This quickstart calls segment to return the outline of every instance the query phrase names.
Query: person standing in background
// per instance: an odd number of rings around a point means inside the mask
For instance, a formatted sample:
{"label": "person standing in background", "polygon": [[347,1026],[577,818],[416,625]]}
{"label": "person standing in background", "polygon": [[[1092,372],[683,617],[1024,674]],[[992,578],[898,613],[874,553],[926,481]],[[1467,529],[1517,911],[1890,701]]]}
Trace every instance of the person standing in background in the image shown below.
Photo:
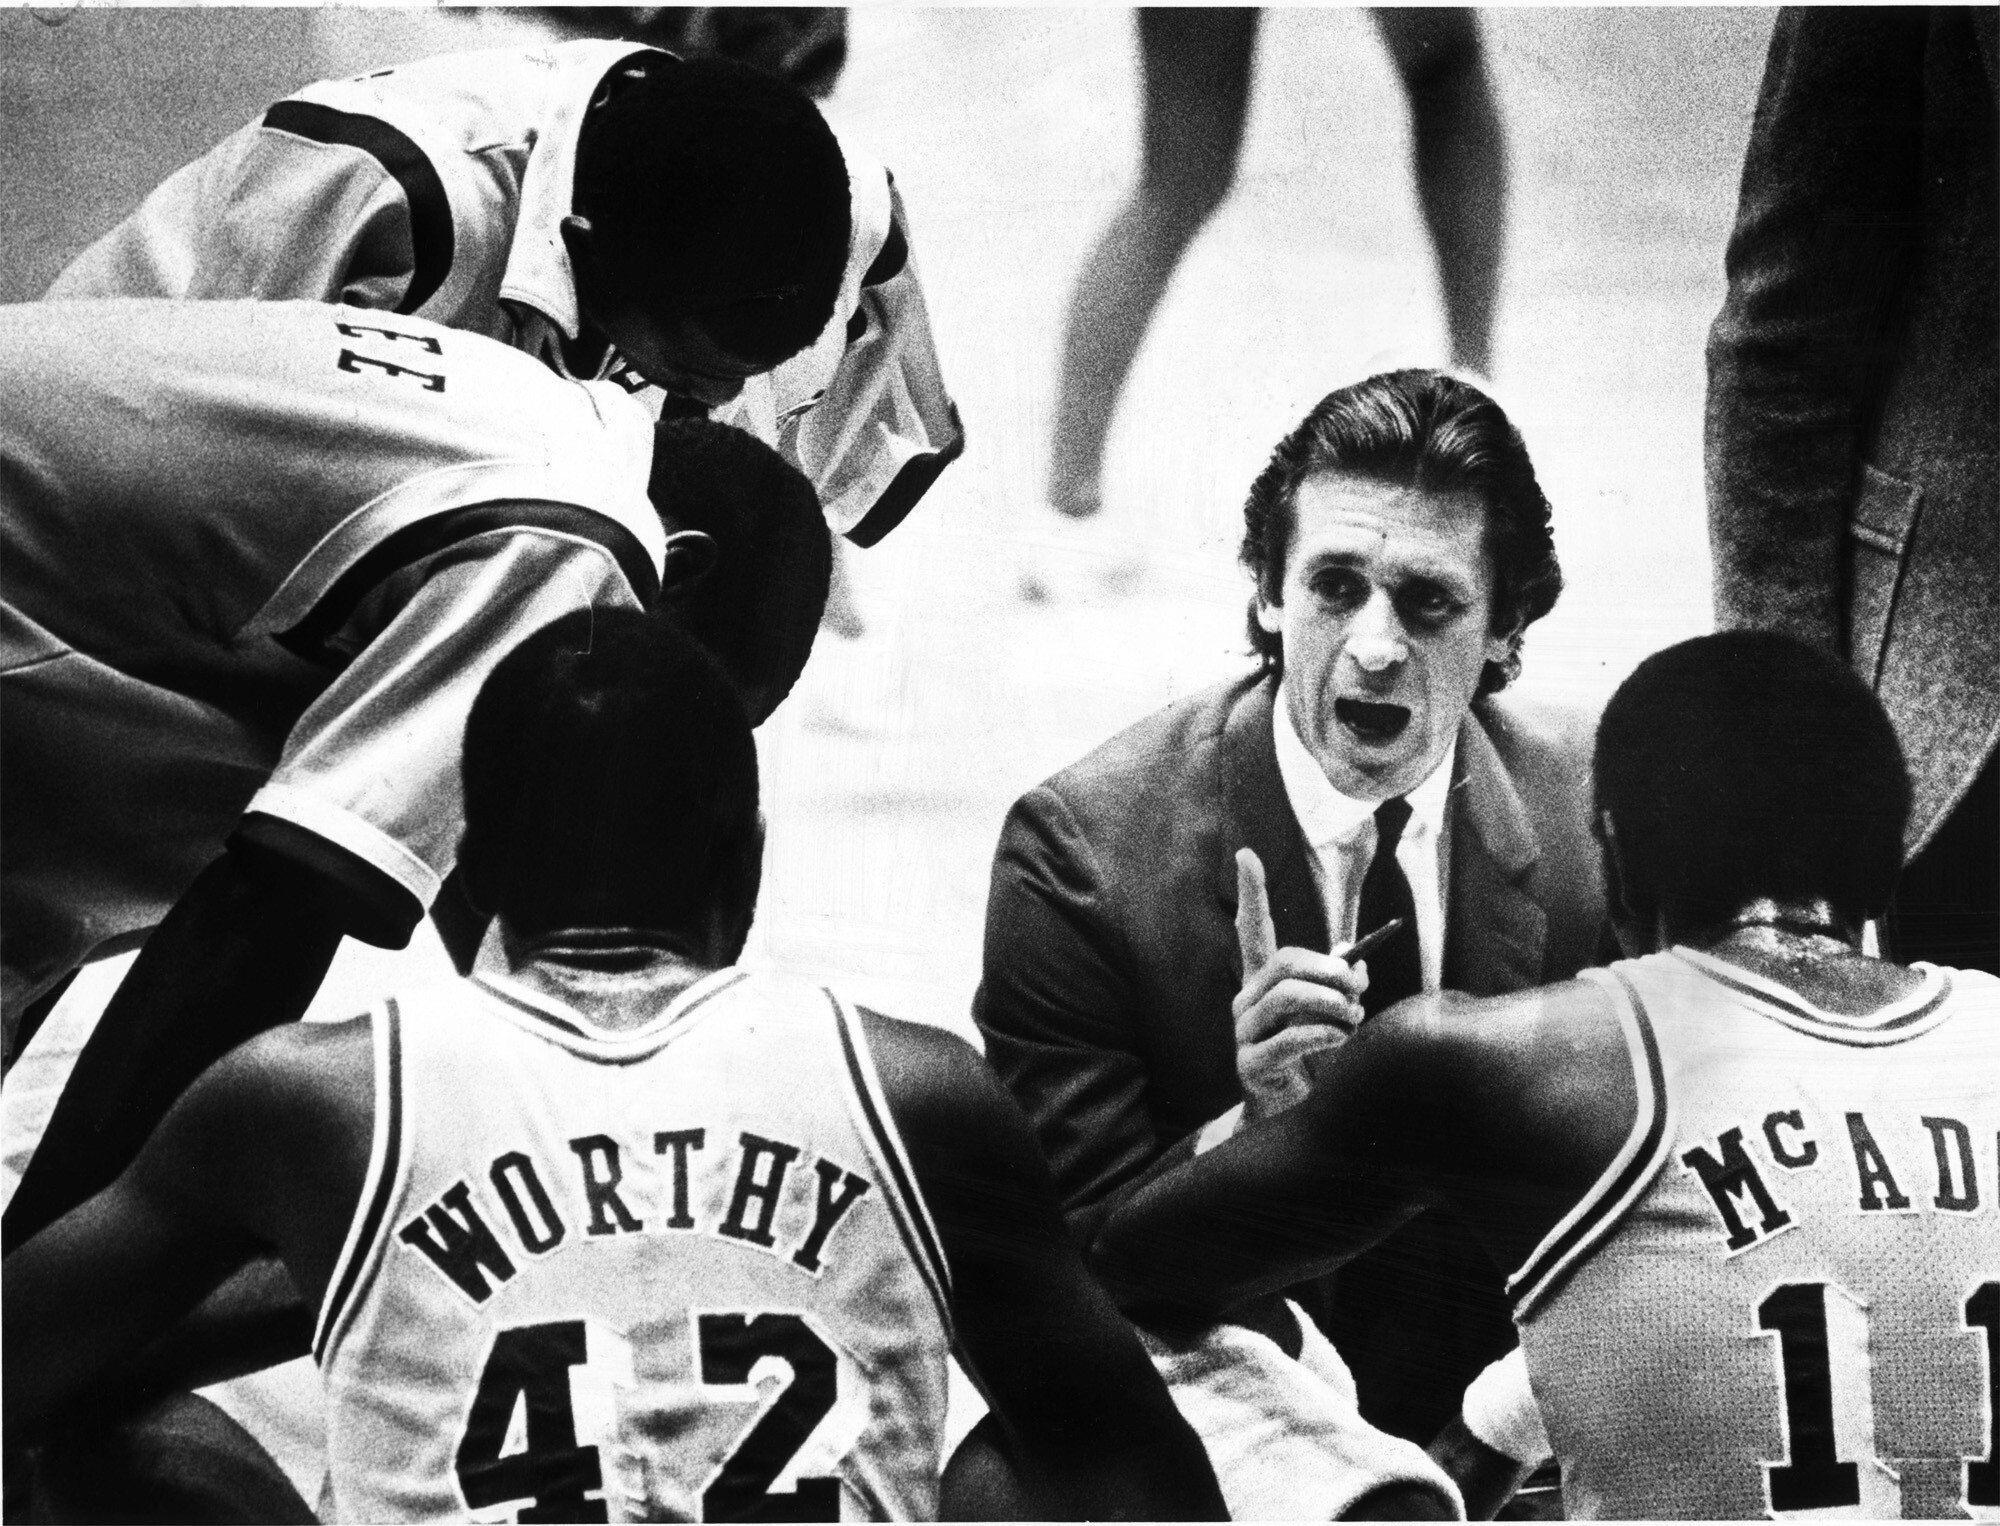
{"label": "person standing in background", "polygon": [[1717,626],[1778,629],[1844,655],[1881,698],[1896,726],[1915,782],[1905,870],[1884,928],[1891,956],[2000,972],[2000,427],[1999,192],[1996,188],[1996,15],[1989,9],[1786,9],[1773,34],[1728,255],[1728,295],[1708,342],[1707,475]]}
{"label": "person standing in background", "polygon": [[[1101,512],[1103,453],[1123,388],[1155,311],[1182,258],[1231,190],[1240,158],[1260,13],[1257,9],[1147,8],[1136,10],[1143,80],[1142,160],[1137,185],[1088,253],[1070,301],[1059,376],[1046,500],[1058,519],[1041,527],[1059,546],[1077,537],[1063,533]],[[1507,202],[1507,145],[1490,91],[1478,17],[1468,9],[1428,8],[1371,11],[1410,106],[1418,196],[1439,268],[1453,366],[1486,375],[1492,370],[1492,326]],[[1036,561],[1025,570],[1020,592],[1031,603],[1060,598],[1066,583],[1056,562]],[[1116,588],[1137,573],[1128,556],[1101,558],[1097,579]]]}

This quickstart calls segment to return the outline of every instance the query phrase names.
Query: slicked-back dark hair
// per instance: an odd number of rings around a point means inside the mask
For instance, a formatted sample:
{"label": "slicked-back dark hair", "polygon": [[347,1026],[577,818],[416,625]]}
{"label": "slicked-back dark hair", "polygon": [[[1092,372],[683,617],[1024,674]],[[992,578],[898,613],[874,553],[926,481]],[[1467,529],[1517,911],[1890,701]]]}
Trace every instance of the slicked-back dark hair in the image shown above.
{"label": "slicked-back dark hair", "polygon": [[828,594],[832,552],[819,500],[809,481],[767,445],[743,430],[702,419],[672,419],[658,425],[648,494],[670,528],[703,530],[715,540],[719,555],[715,567],[689,588],[668,587],[662,601],[721,661],[740,685],[754,721],[760,723],[790,691],[810,654]]}
{"label": "slicked-back dark hair", "polygon": [[620,65],[606,79],[607,96],[589,112],[580,135],[573,192],[574,210],[590,220],[606,277],[616,292],[666,322],[692,318],[720,348],[746,361],[775,365],[811,345],[833,315],[849,252],[852,194],[838,142],[813,103],[796,89],[754,69],[722,59],[681,60],[658,55]]}
{"label": "slicked-back dark hair", "polygon": [[1597,805],[1612,818],[1622,869],[1621,890],[1633,914],[1648,925],[1663,911],[1676,928],[1718,926],[1758,897],[1828,899],[1840,916],[1855,923],[1884,911],[1899,872],[1912,791],[1896,734],[1879,701],[1853,670],[1830,654],[1776,633],[1738,631],[1690,639],[1645,659],[1614,693],[1598,727],[1594,762]]}
{"label": "slicked-back dark hair", "polygon": [[761,851],[756,755],[747,716],[733,685],[713,657],[668,614],[583,609],[539,629],[501,660],[482,687],[468,717],[463,764],[466,829],[461,858],[474,899],[528,937],[559,930],[625,928],[697,935],[714,913],[746,929],[754,902]]}
{"label": "slicked-back dark hair", "polygon": [[[1486,506],[1485,543],[1494,574],[1492,634],[1523,630],[1552,609],[1563,586],[1553,540],[1550,510],[1521,437],[1498,404],[1477,388],[1438,371],[1410,369],[1376,375],[1327,395],[1278,446],[1249,492],[1239,557],[1265,599],[1277,604],[1295,531],[1297,492],[1308,476],[1333,471],[1421,492],[1475,494]],[[1254,594],[1248,620],[1252,650],[1274,671],[1282,668],[1282,639],[1258,624]],[[1504,662],[1486,662],[1477,693],[1493,693],[1506,685],[1520,670],[1517,653]]]}

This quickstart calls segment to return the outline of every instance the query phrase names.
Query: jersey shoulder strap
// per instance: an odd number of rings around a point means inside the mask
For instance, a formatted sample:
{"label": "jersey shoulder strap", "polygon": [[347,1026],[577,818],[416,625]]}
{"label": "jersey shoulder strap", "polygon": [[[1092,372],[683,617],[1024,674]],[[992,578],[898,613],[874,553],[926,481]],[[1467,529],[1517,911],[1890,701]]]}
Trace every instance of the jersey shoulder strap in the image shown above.
{"label": "jersey shoulder strap", "polygon": [[374,1025],[374,1119],[370,1157],[352,1221],[333,1269],[315,1326],[311,1350],[315,1360],[324,1370],[331,1350],[349,1313],[361,1304],[365,1287],[381,1262],[384,1224],[406,1166],[404,1144],[402,1015],[396,999],[389,998],[366,1019]]}
{"label": "jersey shoulder strap", "polygon": [[884,1196],[910,1260],[924,1282],[947,1332],[951,1329],[951,1277],[937,1229],[920,1190],[916,1173],[893,1119],[859,1014],[829,988],[823,992],[832,1008],[853,1102],[864,1138],[870,1143],[891,1188]]}
{"label": "jersey shoulder strap", "polygon": [[1631,1130],[1617,1154],[1569,1212],[1555,1225],[1505,1284],[1517,1320],[1529,1318],[1605,1240],[1654,1180],[1669,1158],[1673,1139],[1673,1123],[1658,1040],[1637,988],[1620,970],[1588,969],[1578,976],[1602,988],[1613,1003],[1632,1067],[1636,1107]]}

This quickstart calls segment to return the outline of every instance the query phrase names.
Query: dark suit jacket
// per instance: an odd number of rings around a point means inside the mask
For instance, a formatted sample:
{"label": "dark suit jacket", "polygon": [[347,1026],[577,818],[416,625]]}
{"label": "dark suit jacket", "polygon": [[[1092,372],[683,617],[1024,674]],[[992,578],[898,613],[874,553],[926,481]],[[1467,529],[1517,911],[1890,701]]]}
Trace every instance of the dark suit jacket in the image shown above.
{"label": "dark suit jacket", "polygon": [[[1264,860],[1279,942],[1327,951],[1328,930],[1303,839],[1283,789],[1272,737],[1274,682],[1254,676],[1202,692],[1141,722],[1023,797],[1009,814],[997,853],[988,910],[983,979],[973,1007],[989,1056],[1029,1115],[1057,1177],[1074,1232],[1086,1244],[1112,1205],[1141,1182],[1190,1158],[1195,1133],[1239,1100],[1231,1003],[1240,985],[1234,852],[1247,844]],[[1461,728],[1449,816],[1450,856],[1443,977],[1446,987],[1487,996],[1569,977],[1610,949],[1596,845],[1591,835],[1587,729],[1483,700]]]}
{"label": "dark suit jacket", "polygon": [[1996,12],[1991,8],[1811,8],[1781,12],[1772,40],[1728,252],[1728,297],[1709,338],[1708,483],[1718,625],[1780,629],[1847,655],[1884,700],[1903,741],[1916,789],[1907,849],[1913,854],[1933,833],[2000,742],[2000,302]]}

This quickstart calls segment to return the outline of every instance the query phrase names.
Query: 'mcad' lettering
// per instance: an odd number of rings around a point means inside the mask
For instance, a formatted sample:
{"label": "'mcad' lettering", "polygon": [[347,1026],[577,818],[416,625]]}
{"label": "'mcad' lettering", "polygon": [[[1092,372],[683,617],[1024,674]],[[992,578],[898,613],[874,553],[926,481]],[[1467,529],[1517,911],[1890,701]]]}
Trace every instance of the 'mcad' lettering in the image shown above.
{"label": "'mcad' lettering", "polygon": [[[1682,1164],[1698,1176],[1711,1198],[1727,1230],[1726,1247],[1733,1252],[1742,1249],[1792,1223],[1790,1214],[1776,1202],[1743,1147],[1741,1127],[1734,1127],[1719,1136],[1720,1161],[1699,1145],[1688,1150],[1681,1157]],[[1754,1201],[1760,1217],[1759,1227],[1753,1229],[1744,1222],[1738,1210],[1737,1194],[1745,1194]]]}
{"label": "'mcad' lettering", "polygon": [[1845,1116],[1852,1146],[1859,1185],[1859,1206],[1863,1212],[1908,1209],[1911,1200],[1899,1190],[1886,1157],[1872,1135],[1862,1114],[1850,1111]]}
{"label": "'mcad' lettering", "polygon": [[[769,1248],[774,1242],[771,1226],[776,1213],[785,1175],[801,1151],[796,1147],[746,1132],[740,1135],[743,1156],[732,1198],[723,1222],[716,1228],[718,1234]],[[757,1173],[761,1161],[769,1160],[769,1170],[760,1182]],[[753,1224],[749,1216],[753,1202],[756,1206],[757,1218]]]}
{"label": "'mcad' lettering", "polygon": [[1804,1130],[1803,1117],[1797,1109],[1770,1113],[1764,1120],[1763,1129],[1766,1142],[1774,1159],[1780,1165],[1792,1170],[1802,1169],[1813,1165],[1818,1157],[1817,1143],[1809,1138],[1801,1140],[1796,1152],[1789,1149],[1778,1131],[1783,1127],[1802,1134]]}
{"label": "'mcad' lettering", "polygon": [[569,1144],[578,1157],[590,1220],[586,1233],[595,1237],[643,1230],[643,1222],[631,1213],[618,1194],[617,1188],[622,1179],[622,1168],[617,1143],[607,1136],[600,1134],[572,1139]]}
{"label": "'mcad' lettering", "polygon": [[485,1273],[504,1283],[515,1275],[515,1267],[471,1201],[469,1186],[461,1180],[399,1231],[399,1239],[423,1253],[437,1269],[476,1303],[482,1303],[492,1294]]}
{"label": "'mcad' lettering", "polygon": [[[1952,1118],[1924,1116],[1919,1120],[1931,1134],[1935,1152],[1937,1172],[1937,1190],[1933,1202],[1936,1208],[1953,1212],[1976,1212],[1980,1201],[1971,1131],[1964,1122]],[[1947,1146],[1947,1135],[1953,1143]]]}
{"label": "'mcad' lettering", "polygon": [[815,1221],[807,1237],[791,1258],[796,1265],[815,1273],[820,1269],[822,1252],[828,1237],[853,1205],[869,1190],[870,1184],[867,1180],[826,1159],[818,1159],[815,1164],[818,1180],[817,1200]]}

